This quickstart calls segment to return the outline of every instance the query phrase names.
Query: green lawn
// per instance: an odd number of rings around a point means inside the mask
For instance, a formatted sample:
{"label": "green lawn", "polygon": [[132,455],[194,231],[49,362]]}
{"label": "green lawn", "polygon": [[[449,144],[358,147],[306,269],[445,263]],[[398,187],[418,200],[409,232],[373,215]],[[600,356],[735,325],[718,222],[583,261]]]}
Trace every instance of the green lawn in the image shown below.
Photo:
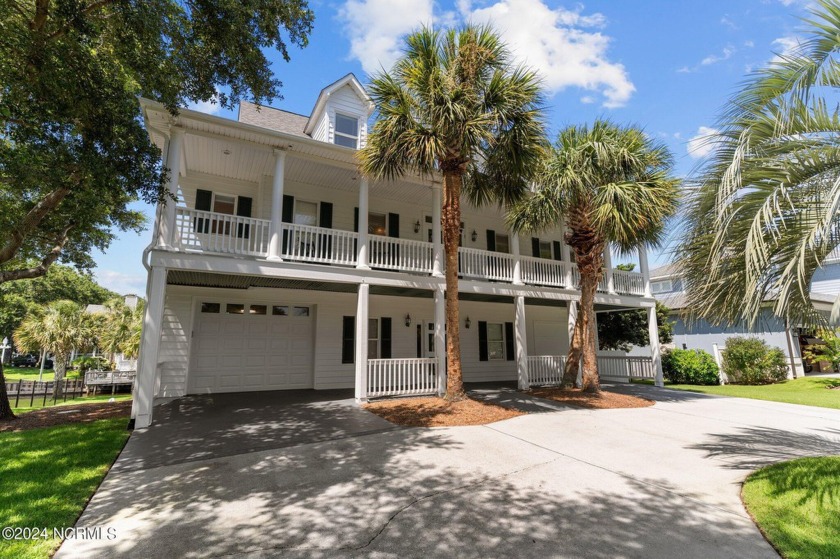
{"label": "green lawn", "polygon": [[[71,424],[19,432],[0,433],[0,527],[47,527],[51,536],[53,527],[71,527],[123,446],[129,434],[126,428],[127,418],[101,420],[85,424]],[[20,559],[49,557],[61,541],[51,538],[46,540],[24,541],[11,541],[0,538],[0,557],[14,557]]]}
{"label": "green lawn", "polygon": [[785,559],[824,559],[840,557],[840,468],[840,456],[799,459],[763,468],[749,476],[744,485],[742,495],[747,508],[768,539],[777,549]]}
{"label": "green lawn", "polygon": [[692,385],[666,384],[666,388],[704,393],[806,405],[837,409],[840,409],[840,389],[830,390],[830,386],[840,386],[840,378],[813,377],[786,381],[779,384],[755,386],[740,385],[704,386]]}
{"label": "green lawn", "polygon": [[[40,372],[40,368],[24,368],[4,366],[3,371],[6,381],[19,380],[27,380],[38,381]],[[45,369],[43,375],[43,381],[51,381],[54,377],[54,373],[52,369]],[[80,378],[78,371],[67,371],[66,378],[71,379],[75,379]]]}
{"label": "green lawn", "polygon": [[[68,406],[92,403],[97,403],[106,402],[113,398],[117,401],[131,400],[133,394],[127,393],[119,393],[112,396],[111,394],[98,394],[94,396],[87,396],[79,397],[73,400],[59,401],[54,405],[61,406]],[[15,414],[23,413],[42,408],[43,396],[39,398],[36,396],[33,406],[29,406],[29,397],[21,397],[20,403],[20,407],[13,407],[13,410]],[[47,400],[47,408],[53,405],[50,397],[48,395]],[[11,398],[12,407],[15,404],[15,399]]]}

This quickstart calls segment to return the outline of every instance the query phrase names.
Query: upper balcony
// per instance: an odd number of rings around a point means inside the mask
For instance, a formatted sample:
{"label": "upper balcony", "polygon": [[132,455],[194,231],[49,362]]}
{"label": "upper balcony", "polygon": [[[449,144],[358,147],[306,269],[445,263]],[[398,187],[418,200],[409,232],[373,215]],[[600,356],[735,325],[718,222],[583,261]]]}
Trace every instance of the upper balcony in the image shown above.
{"label": "upper balcony", "polygon": [[[271,221],[179,207],[176,210],[176,248],[187,252],[268,258],[271,233]],[[464,278],[497,282],[515,283],[518,260],[519,278],[523,284],[577,290],[579,275],[575,264],[558,260],[497,252],[473,248],[459,247],[458,274]],[[291,223],[281,223],[281,258],[288,261],[356,267],[358,262],[360,233]],[[375,269],[414,274],[433,275],[435,243],[369,234],[368,266]],[[645,296],[644,274],[614,269],[612,273],[613,292],[618,294]],[[605,274],[597,291],[609,293],[609,274]]]}
{"label": "upper balcony", "polygon": [[[169,189],[177,201],[166,205],[159,214],[155,248],[194,254],[218,255],[272,262],[281,267],[284,262],[311,264],[313,277],[342,267],[390,272],[397,281],[425,276],[441,277],[445,271],[440,223],[441,184],[423,177],[406,177],[398,180],[370,182],[359,174],[353,148],[185,110],[174,121],[163,108],[144,101],[147,125],[153,140],[164,150],[170,173]],[[569,247],[563,242],[563,227],[531,237],[520,237],[505,228],[503,216],[496,208],[475,209],[464,202],[457,274],[466,280],[577,291],[579,278]],[[600,293],[649,298],[644,250],[640,248],[639,259],[642,273],[612,269],[609,254],[605,254],[605,272],[598,289]]]}

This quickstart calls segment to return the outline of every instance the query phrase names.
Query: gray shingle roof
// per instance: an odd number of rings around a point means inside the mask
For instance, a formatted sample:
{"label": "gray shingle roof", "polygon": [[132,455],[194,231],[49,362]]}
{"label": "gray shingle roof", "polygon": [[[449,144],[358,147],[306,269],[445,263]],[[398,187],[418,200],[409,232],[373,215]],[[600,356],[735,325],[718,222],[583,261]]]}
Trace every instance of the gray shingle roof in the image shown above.
{"label": "gray shingle roof", "polygon": [[274,108],[265,106],[261,106],[245,101],[241,101],[239,108],[238,120],[241,122],[289,134],[304,137],[310,137],[304,133],[304,129],[309,119],[305,116]]}

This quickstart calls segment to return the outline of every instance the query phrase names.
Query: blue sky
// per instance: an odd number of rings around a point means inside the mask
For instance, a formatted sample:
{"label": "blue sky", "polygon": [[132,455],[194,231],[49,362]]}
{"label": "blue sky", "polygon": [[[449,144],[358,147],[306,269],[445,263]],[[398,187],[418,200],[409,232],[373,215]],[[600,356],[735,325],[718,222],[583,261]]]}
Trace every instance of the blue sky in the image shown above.
{"label": "blue sky", "polygon": [[[603,116],[621,123],[635,123],[666,143],[675,155],[677,174],[687,176],[705,153],[703,145],[695,139],[712,131],[720,108],[752,69],[760,66],[797,43],[801,17],[807,16],[808,0],[635,0],[594,0],[585,3],[543,0],[502,0],[439,2],[428,0],[360,0],[330,1],[313,0],[310,4],[317,18],[307,49],[291,49],[292,62],[287,63],[274,53],[271,57],[276,76],[283,81],[283,99],[273,101],[272,106],[308,115],[321,88],[352,70],[364,82],[368,73],[392,62],[398,51],[401,37],[422,22],[440,26],[466,21],[490,21],[500,29],[518,57],[541,72],[548,91],[547,114],[552,135],[565,125],[590,121]],[[123,232],[104,254],[94,254],[97,264],[95,275],[100,283],[119,292],[145,293],[146,275],[139,258],[152,235],[148,230],[139,235]],[[232,118],[236,115],[207,103],[192,108]],[[652,254],[652,265],[665,264],[668,254]],[[151,223],[153,208],[139,203],[134,206],[146,213]]]}

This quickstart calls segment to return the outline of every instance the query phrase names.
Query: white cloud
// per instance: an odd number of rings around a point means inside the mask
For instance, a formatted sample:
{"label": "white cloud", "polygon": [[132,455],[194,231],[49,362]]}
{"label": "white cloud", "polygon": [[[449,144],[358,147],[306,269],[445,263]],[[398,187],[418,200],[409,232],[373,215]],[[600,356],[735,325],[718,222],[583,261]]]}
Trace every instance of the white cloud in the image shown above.
{"label": "white cloud", "polygon": [[728,60],[735,53],[735,49],[730,46],[724,48],[720,54],[716,54],[710,55],[701,60],[700,64],[704,66],[715,64],[722,61]]}
{"label": "white cloud", "polygon": [[755,45],[754,41],[750,40],[747,40],[743,43],[745,47],[749,48],[753,48]]}
{"label": "white cloud", "polygon": [[700,126],[698,129],[697,134],[688,140],[687,145],[687,151],[689,156],[695,159],[706,157],[714,148],[713,144],[710,140],[710,137],[718,133],[718,130],[707,126]]}
{"label": "white cloud", "polygon": [[774,60],[778,60],[792,54],[801,44],[801,38],[794,35],[780,37],[772,41],[771,45],[775,48],[776,55]]}
{"label": "white cloud", "polygon": [[145,297],[147,276],[143,275],[137,275],[127,274],[111,270],[96,270],[94,274],[98,283],[104,287],[120,294],[136,294]]}
{"label": "white cloud", "polygon": [[189,103],[187,107],[188,109],[212,115],[215,115],[221,112],[222,108],[218,100],[218,88],[212,100]]}
{"label": "white cloud", "polygon": [[602,14],[584,15],[578,10],[552,9],[540,0],[502,0],[492,5],[462,13],[465,19],[477,22],[490,22],[499,29],[515,54],[524,62],[539,71],[543,78],[545,86],[552,92],[558,92],[568,87],[578,87],[604,95],[603,106],[610,108],[625,105],[635,90],[624,66],[608,59],[607,54],[610,38],[590,28],[603,26],[606,20]]}
{"label": "white cloud", "polygon": [[725,15],[721,18],[720,23],[723,25],[733,30],[738,30],[739,26],[729,17]]}
{"label": "white cloud", "polygon": [[358,59],[366,72],[372,73],[384,68],[389,69],[398,58],[402,49],[401,37],[424,24],[433,24],[433,0],[347,0],[339,10],[338,17],[346,23],[351,45],[350,53],[352,57]]}
{"label": "white cloud", "polygon": [[[467,21],[494,24],[519,60],[532,67],[540,73],[548,90],[553,94],[572,86],[602,95],[604,107],[618,107],[627,103],[635,88],[622,64],[610,61],[607,55],[610,38],[599,31],[607,22],[601,13],[583,14],[581,9],[550,8],[541,0],[503,0],[475,5],[469,0],[457,0],[456,5],[457,12],[435,13],[433,0],[346,0],[338,14],[346,25],[351,44],[351,56],[359,60],[366,72],[390,67],[400,54],[403,36],[423,23],[446,25]],[[583,99],[594,98],[587,94]]]}

